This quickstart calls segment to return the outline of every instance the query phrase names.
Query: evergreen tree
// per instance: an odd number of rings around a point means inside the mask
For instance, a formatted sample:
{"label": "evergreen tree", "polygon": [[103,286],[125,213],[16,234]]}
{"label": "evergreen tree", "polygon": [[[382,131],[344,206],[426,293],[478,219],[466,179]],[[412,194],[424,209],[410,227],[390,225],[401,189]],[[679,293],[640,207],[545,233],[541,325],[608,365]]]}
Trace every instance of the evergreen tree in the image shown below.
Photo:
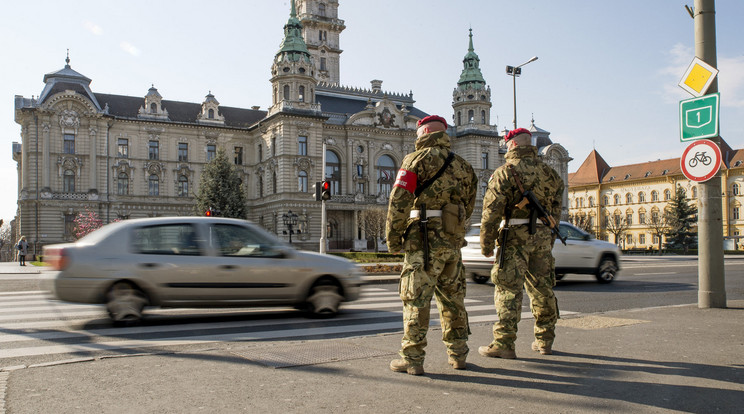
{"label": "evergreen tree", "polygon": [[195,196],[196,200],[195,215],[204,215],[207,210],[213,209],[218,216],[243,219],[247,218],[246,198],[237,169],[229,160],[224,150],[220,148],[215,156],[205,167],[202,173],[199,188]]}
{"label": "evergreen tree", "polygon": [[690,204],[686,198],[685,192],[681,187],[677,187],[674,198],[669,203],[664,213],[667,225],[666,236],[666,248],[680,248],[684,249],[685,255],[688,251],[689,247],[697,244],[697,231],[692,229],[697,219],[697,207]]}

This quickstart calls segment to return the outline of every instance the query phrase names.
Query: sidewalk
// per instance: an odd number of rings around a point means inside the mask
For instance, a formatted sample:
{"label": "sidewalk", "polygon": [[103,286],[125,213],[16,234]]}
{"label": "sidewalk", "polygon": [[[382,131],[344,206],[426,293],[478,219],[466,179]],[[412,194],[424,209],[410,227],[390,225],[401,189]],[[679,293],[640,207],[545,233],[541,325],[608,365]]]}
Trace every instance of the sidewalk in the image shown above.
{"label": "sidewalk", "polygon": [[534,413],[741,412],[744,390],[744,301],[728,301],[729,309],[699,309],[693,305],[575,315],[559,320],[554,355],[542,356],[530,350],[532,319],[520,321],[516,360],[488,359],[477,354],[478,346],[490,343],[491,324],[471,323],[470,354],[466,371],[455,371],[448,366],[439,328],[431,325],[424,377],[390,372],[388,365],[400,346],[400,333],[348,338],[307,341],[213,343],[165,353],[124,356],[72,361],[33,367],[7,367],[0,374],[0,398],[6,382],[5,410],[10,413],[225,413],[248,412],[285,413],[389,413],[412,412],[492,413],[509,412]]}

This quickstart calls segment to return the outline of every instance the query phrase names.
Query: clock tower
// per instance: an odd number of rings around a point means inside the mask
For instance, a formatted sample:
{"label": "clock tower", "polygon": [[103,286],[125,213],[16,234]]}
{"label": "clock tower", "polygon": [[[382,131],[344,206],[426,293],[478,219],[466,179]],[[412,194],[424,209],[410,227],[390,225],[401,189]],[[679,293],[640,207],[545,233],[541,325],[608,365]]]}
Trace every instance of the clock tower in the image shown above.
{"label": "clock tower", "polygon": [[340,47],[340,33],[346,28],[343,20],[338,18],[338,0],[296,0],[299,21],[302,25],[302,35],[316,67],[316,79],[320,82],[335,85],[340,84],[340,55],[342,51]]}

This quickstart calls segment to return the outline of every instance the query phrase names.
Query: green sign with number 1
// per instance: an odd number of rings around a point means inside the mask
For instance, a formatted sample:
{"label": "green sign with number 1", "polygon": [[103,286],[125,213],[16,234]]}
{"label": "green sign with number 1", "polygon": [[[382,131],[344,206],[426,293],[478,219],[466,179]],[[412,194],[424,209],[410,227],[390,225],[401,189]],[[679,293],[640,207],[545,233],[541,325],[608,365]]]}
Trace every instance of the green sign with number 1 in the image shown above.
{"label": "green sign with number 1", "polygon": [[716,93],[686,100],[680,101],[680,138],[681,142],[690,141],[718,136],[720,93]]}

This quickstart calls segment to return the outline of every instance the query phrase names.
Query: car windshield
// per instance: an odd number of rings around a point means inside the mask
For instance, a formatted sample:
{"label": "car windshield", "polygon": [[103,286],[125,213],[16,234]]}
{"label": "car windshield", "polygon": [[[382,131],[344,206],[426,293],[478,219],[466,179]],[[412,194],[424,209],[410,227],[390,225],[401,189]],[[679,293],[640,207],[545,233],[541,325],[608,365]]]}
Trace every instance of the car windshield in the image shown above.
{"label": "car windshield", "polygon": [[209,235],[210,244],[223,256],[276,256],[281,255],[281,242],[267,235],[256,230],[256,228],[233,224],[220,224],[211,225]]}
{"label": "car windshield", "polygon": [[560,234],[568,239],[575,240],[584,240],[589,234],[585,232],[578,228],[568,224],[560,224]]}

